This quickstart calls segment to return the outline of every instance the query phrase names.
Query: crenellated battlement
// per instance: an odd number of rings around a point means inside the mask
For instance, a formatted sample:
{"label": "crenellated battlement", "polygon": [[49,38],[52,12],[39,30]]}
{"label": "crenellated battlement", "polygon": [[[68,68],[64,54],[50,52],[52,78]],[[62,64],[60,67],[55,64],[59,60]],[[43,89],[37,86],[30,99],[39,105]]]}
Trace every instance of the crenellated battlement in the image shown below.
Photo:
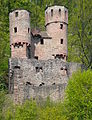
{"label": "crenellated battlement", "polygon": [[67,8],[66,8],[63,6],[50,6],[52,7],[48,7],[45,11],[45,26],[46,26],[52,23],[56,23],[60,22],[66,24],[68,24],[68,12]]}

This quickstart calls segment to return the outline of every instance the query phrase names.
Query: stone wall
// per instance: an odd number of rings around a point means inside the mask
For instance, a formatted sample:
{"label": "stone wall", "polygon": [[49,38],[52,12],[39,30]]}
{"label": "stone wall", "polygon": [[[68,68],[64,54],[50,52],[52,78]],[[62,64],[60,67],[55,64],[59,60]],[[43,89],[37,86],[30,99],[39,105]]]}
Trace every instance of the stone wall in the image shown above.
{"label": "stone wall", "polygon": [[50,96],[52,100],[57,100],[63,97],[63,93],[66,85],[67,85],[69,77],[70,77],[73,71],[81,67],[80,64],[74,63],[68,63],[63,61],[59,59],[40,60],[31,59],[10,59],[9,62],[9,70],[11,74],[10,73],[9,87],[10,85],[9,91],[14,94],[14,100],[18,102],[20,102],[24,100],[25,98],[29,98],[34,97],[32,98],[39,97],[44,98]]}

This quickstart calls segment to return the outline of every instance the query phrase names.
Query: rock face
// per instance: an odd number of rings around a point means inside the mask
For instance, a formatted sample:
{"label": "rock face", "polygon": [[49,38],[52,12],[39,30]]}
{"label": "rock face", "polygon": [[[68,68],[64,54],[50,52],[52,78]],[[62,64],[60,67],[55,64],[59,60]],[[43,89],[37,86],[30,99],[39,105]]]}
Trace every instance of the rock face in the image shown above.
{"label": "rock face", "polygon": [[32,30],[31,32],[30,23],[30,14],[28,11],[24,10],[15,10],[9,14],[10,22],[10,41],[11,53],[11,57],[9,60],[9,90],[11,94],[13,94],[15,103],[21,103],[26,99],[32,98],[35,99],[44,99],[48,97],[49,96],[52,100],[56,101],[57,100],[61,100],[64,96],[64,91],[66,87],[69,78],[72,74],[75,71],[80,68],[81,68],[81,65],[77,63],[70,63],[66,62],[68,54],[67,51],[67,35],[68,15],[68,10],[63,6],[51,6],[53,7],[48,7],[45,12],[45,23],[46,31]]}

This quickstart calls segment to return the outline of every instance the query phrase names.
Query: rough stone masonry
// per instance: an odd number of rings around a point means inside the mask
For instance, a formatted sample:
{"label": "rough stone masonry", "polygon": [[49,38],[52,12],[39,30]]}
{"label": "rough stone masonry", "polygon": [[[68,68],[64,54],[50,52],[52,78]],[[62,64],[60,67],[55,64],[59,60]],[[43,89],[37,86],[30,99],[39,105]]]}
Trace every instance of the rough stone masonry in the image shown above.
{"label": "rough stone masonry", "polygon": [[68,63],[67,60],[68,55],[67,46],[67,36],[68,16],[68,10],[63,6],[51,6],[46,8],[45,13],[45,25],[46,31],[40,31],[35,29],[31,31],[30,24],[30,14],[27,10],[19,9],[13,11],[9,13],[10,27],[10,39],[11,57],[9,60],[9,90],[10,94],[13,94],[13,98],[15,103],[21,103],[26,99],[31,99],[29,98],[36,99],[45,99],[49,96],[53,101],[61,100],[64,96],[64,91],[67,84],[69,78],[72,74],[75,71],[80,68],[81,68],[81,64],[75,63]]}

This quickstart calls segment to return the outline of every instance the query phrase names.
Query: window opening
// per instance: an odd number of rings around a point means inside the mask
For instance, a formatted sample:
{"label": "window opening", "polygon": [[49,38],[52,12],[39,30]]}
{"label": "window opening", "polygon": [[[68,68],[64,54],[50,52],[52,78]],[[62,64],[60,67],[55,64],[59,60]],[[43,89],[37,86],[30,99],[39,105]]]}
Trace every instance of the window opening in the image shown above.
{"label": "window opening", "polygon": [[63,24],[60,24],[60,29],[63,29]]}
{"label": "window opening", "polygon": [[65,11],[65,17],[67,20],[67,11]]}
{"label": "window opening", "polygon": [[39,67],[36,67],[36,72],[39,72]]}
{"label": "window opening", "polygon": [[61,70],[63,70],[63,67],[61,67]]}
{"label": "window opening", "polygon": [[17,31],[17,27],[15,27],[14,30],[15,34]]}
{"label": "window opening", "polygon": [[51,9],[51,16],[53,16],[53,9]]}
{"label": "window opening", "polygon": [[38,56],[33,57],[38,60]]}
{"label": "window opening", "polygon": [[30,33],[30,28],[28,28],[28,33]]}
{"label": "window opening", "polygon": [[61,9],[59,9],[59,15],[61,15]]}
{"label": "window opening", "polygon": [[20,69],[20,66],[14,66],[15,69]]}
{"label": "window opening", "polygon": [[18,12],[15,12],[15,17],[18,17]]}
{"label": "window opening", "polygon": [[42,84],[38,85],[41,86],[42,86]]}
{"label": "window opening", "polygon": [[63,39],[61,39],[61,44],[63,44]]}
{"label": "window opening", "polygon": [[40,44],[44,44],[44,40],[42,38],[40,41]]}
{"label": "window opening", "polygon": [[54,85],[55,85],[55,83],[51,84]]}
{"label": "window opening", "polygon": [[29,82],[26,82],[26,84],[33,85]]}

